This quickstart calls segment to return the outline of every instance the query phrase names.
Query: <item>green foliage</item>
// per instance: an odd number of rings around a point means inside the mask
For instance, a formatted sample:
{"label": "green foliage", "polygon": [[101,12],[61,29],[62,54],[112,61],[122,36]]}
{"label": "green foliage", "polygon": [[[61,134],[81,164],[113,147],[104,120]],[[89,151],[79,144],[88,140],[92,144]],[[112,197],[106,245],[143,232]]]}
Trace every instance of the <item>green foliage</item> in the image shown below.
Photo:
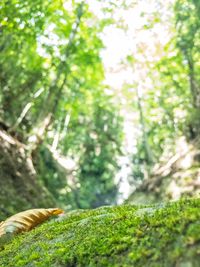
{"label": "green foliage", "polygon": [[[103,44],[100,38],[100,34],[105,26],[112,22],[108,17],[100,21],[90,11],[88,5],[85,1],[57,1],[50,2],[46,0],[42,1],[16,1],[1,1],[0,8],[0,48],[1,52],[0,65],[0,81],[1,85],[0,98],[0,120],[9,126],[11,132],[20,133],[25,143],[33,150],[33,157],[38,176],[57,200],[66,205],[76,206],[74,198],[67,194],[68,191],[77,191],[77,184],[83,185],[86,178],[83,174],[91,159],[91,155],[87,156],[86,151],[91,142],[90,135],[98,132],[99,144],[93,143],[93,156],[91,168],[99,168],[100,174],[95,173],[88,175],[93,178],[87,180],[87,186],[81,198],[88,208],[97,197],[91,190],[92,187],[101,188],[98,194],[103,194],[103,190],[107,196],[106,203],[115,201],[116,187],[114,180],[114,176],[118,167],[115,161],[119,153],[121,142],[121,130],[120,119],[114,106],[107,107],[112,102],[106,94],[102,85],[104,77],[104,70],[100,54]],[[69,175],[67,171],[61,168],[49,150],[58,135],[58,143],[55,150],[63,157],[77,158],[77,163],[73,185],[68,185]],[[96,144],[103,150],[101,157],[95,155]],[[92,201],[88,199],[88,194],[92,195]],[[65,123],[68,115],[69,121]],[[109,192],[115,192],[109,196]],[[104,131],[105,126],[108,130]]]}
{"label": "green foliage", "polygon": [[[138,5],[135,1],[115,1],[95,0],[101,19],[91,12],[89,1],[60,1],[2,0],[0,6],[0,120],[6,124],[10,133],[24,142],[32,156],[40,179],[59,202],[70,207],[93,207],[115,203],[118,187],[115,178],[118,169],[118,157],[121,153],[123,124],[119,115],[121,111],[131,111],[135,143],[132,159],[133,167],[133,178],[141,180],[151,175],[151,171],[161,157],[174,151],[177,138],[184,135],[190,140],[198,137],[200,129],[199,117],[200,99],[200,68],[199,59],[200,43],[199,0],[177,0],[172,10],[171,5],[156,1],[154,12],[150,14],[146,11],[141,11],[141,24],[144,20],[140,30],[144,33],[159,33],[155,30],[165,24],[171,38],[165,46],[158,37],[152,45],[142,41],[137,44],[134,54],[127,55],[124,67],[133,69],[133,82],[126,83],[120,93],[127,104],[124,108],[117,104],[121,101],[107,95],[104,84],[104,69],[101,56],[104,45],[102,41],[102,33],[105,27],[114,24],[128,31],[126,23],[122,18],[117,22],[117,17],[127,9]],[[74,161],[74,167],[69,171],[66,166],[60,166],[59,157],[66,162],[67,158]],[[164,20],[159,10],[166,10],[164,17],[169,17],[169,21]]]}
{"label": "green foliage", "polygon": [[176,21],[177,37],[177,46],[183,56],[184,64],[186,68],[188,79],[188,87],[190,91],[192,99],[192,108],[190,113],[188,117],[188,127],[191,133],[187,136],[191,139],[199,135],[199,120],[200,96],[200,74],[199,76],[200,69],[199,58],[200,54],[199,50],[200,46],[200,25],[199,18],[200,6],[198,1],[193,1],[189,0],[187,1],[177,1],[175,8]]}
{"label": "green foliage", "polygon": [[18,236],[10,243],[6,245],[0,253],[0,265],[2,266],[57,266],[148,266],[164,266],[169,267],[177,265],[184,266],[186,262],[190,266],[198,267],[199,263],[199,243],[200,239],[199,224],[199,199],[189,199],[177,202],[169,203],[165,203],[153,206],[133,206],[129,205],[114,207],[103,207],[95,210],[85,211],[80,210],[74,211],[66,215],[63,220],[51,221],[40,226],[28,233]]}
{"label": "green foliage", "polygon": [[[70,71],[70,76],[64,85],[62,96],[64,97],[59,99],[59,106],[63,107],[67,101],[60,101],[63,100],[73,101],[73,95],[80,99],[81,95],[76,93],[80,86],[78,83],[80,77],[81,86],[88,90],[93,86],[97,84],[103,77],[103,71],[99,54],[99,50],[103,47],[98,35],[101,30],[101,26],[97,24],[89,25],[90,20],[94,19],[85,4],[80,24],[80,30],[75,31],[75,26],[78,14],[78,4],[75,3],[71,5],[72,10],[67,10],[60,1],[55,1],[51,5],[47,1],[39,2],[20,1],[17,3],[13,0],[9,5],[9,11],[7,1],[1,5],[1,49],[2,56],[0,61],[1,75],[1,82],[2,92],[1,103],[2,109],[8,111],[2,113],[2,119],[12,126],[15,122],[28,101],[33,102],[34,106],[28,114],[28,118],[25,118],[19,128],[23,128],[28,123],[30,132],[30,123],[34,123],[39,114],[38,110],[45,107],[51,113],[53,104],[56,100],[59,91],[64,78]],[[39,99],[34,100],[34,94],[41,88],[44,90]],[[46,98],[53,85],[52,99],[46,103]],[[60,111],[58,107],[57,113],[60,118]]]}
{"label": "green foliage", "polygon": [[[121,141],[121,137],[115,129],[121,128],[120,121],[116,114],[113,113],[114,105],[105,106],[96,103],[94,108],[92,120],[88,122],[83,143],[83,149],[84,151],[79,160],[80,169],[78,173],[79,181],[79,188],[77,191],[79,206],[81,208],[97,207],[103,205],[107,205],[110,203],[114,204],[116,199],[118,190],[117,185],[113,178],[119,168],[116,155],[120,153],[119,149]],[[93,191],[93,195],[89,193]]]}
{"label": "green foliage", "polygon": [[41,178],[49,190],[62,203],[69,205],[74,208],[85,208],[101,206],[116,202],[118,187],[114,178],[118,169],[119,169],[117,156],[121,154],[120,145],[122,141],[122,134],[115,130],[121,128],[121,119],[115,110],[115,106],[110,101],[107,97],[100,97],[90,108],[90,114],[83,113],[89,109],[84,107],[80,114],[71,114],[71,119],[66,131],[66,135],[59,145],[59,149],[63,151],[62,153],[70,156],[77,161],[77,166],[72,170],[66,173],[63,167],[59,167],[59,163],[55,164],[54,160],[49,150],[43,147],[40,152],[40,158],[39,162],[41,162],[39,173],[43,175]]}
{"label": "green foliage", "polygon": [[[147,77],[141,75],[144,80],[138,80],[133,82],[133,84],[126,84],[124,88],[125,91],[133,87],[132,94],[127,96],[132,99],[132,108],[138,115],[135,120],[139,126],[138,129],[136,151],[133,157],[133,177],[141,179],[147,176],[151,171],[153,164],[159,162],[163,154],[173,153],[176,143],[177,138],[184,135],[190,140],[199,137],[199,131],[200,86],[199,51],[200,37],[199,8],[199,1],[185,0],[177,0],[174,5],[173,10],[168,27],[170,32],[171,40],[162,48],[159,47],[159,42],[155,42],[153,51],[155,58],[149,60],[148,48],[142,43],[139,47],[136,54],[127,56],[125,64],[131,66],[133,73],[142,66]],[[163,21],[156,19],[159,13],[155,13],[151,18],[151,29],[154,30]],[[137,90],[142,90],[141,100],[137,95]],[[150,151],[152,161],[149,161],[148,150]],[[143,31],[149,31],[149,28],[145,26]],[[147,17],[147,14],[142,15]],[[156,57],[160,58],[157,61]]]}
{"label": "green foliage", "polygon": [[62,205],[64,201],[62,194],[59,192],[64,188],[65,188],[67,184],[66,173],[60,168],[59,167],[57,163],[53,157],[51,152],[48,150],[46,146],[41,146],[40,149],[37,162],[38,171],[40,180],[44,183],[45,186],[49,191],[55,198],[60,205]]}

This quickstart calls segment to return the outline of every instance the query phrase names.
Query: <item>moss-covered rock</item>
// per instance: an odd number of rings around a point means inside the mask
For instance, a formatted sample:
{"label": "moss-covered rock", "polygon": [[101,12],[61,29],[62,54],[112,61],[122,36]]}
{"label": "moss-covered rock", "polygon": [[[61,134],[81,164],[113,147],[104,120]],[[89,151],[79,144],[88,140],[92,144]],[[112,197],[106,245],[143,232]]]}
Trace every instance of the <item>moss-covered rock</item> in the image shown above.
{"label": "moss-covered rock", "polygon": [[4,246],[4,248],[0,253],[0,267],[39,266],[43,267],[76,266],[143,266],[154,267],[164,266],[168,267],[172,266],[181,267],[199,266],[200,262],[200,199],[189,199],[176,202],[167,203],[151,206],[139,206],[125,205],[114,207],[103,207],[95,210],[75,211],[68,214],[60,220],[54,220],[43,224],[30,232],[16,236],[11,242]]}

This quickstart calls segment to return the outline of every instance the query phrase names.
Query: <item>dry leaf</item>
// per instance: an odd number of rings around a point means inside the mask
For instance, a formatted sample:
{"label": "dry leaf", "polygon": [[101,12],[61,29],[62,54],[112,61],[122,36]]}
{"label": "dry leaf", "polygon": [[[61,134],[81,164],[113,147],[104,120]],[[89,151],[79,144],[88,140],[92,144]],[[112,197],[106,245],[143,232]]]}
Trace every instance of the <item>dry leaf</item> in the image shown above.
{"label": "dry leaf", "polygon": [[2,222],[0,222],[0,237],[8,233],[18,233],[26,231],[29,231],[36,226],[41,223],[48,219],[49,217],[53,215],[57,215],[63,213],[63,210],[62,210],[58,208],[50,208],[48,209],[32,209],[21,212],[14,215]]}

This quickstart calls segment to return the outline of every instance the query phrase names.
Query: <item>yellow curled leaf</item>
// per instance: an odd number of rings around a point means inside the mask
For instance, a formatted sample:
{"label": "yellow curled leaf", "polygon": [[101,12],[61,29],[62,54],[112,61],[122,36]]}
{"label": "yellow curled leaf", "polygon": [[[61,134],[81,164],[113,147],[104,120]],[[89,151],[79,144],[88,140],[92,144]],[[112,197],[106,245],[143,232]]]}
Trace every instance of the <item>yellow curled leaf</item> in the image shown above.
{"label": "yellow curled leaf", "polygon": [[32,209],[21,212],[14,215],[2,222],[0,222],[0,237],[8,233],[13,233],[15,234],[26,231],[29,231],[36,226],[41,223],[48,219],[49,217],[53,215],[57,215],[63,213],[64,211],[58,208],[50,208],[48,209]]}

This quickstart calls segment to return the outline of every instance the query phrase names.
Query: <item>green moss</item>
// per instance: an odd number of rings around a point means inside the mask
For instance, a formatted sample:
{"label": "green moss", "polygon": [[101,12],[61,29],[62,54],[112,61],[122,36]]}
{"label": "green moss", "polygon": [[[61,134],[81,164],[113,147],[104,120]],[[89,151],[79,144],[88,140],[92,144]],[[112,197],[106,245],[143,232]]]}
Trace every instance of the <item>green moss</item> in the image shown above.
{"label": "green moss", "polygon": [[103,207],[95,210],[75,211],[70,213],[64,217],[62,221],[51,221],[43,224],[30,232],[16,236],[9,244],[5,245],[4,250],[0,252],[0,266],[4,267],[13,266],[17,267],[22,266],[41,266],[39,267],[53,266],[57,267],[62,266],[122,266],[146,266],[151,267],[168,266],[199,266],[200,258],[200,199],[191,199],[159,205],[142,207],[138,206],[125,205],[114,207]]}

